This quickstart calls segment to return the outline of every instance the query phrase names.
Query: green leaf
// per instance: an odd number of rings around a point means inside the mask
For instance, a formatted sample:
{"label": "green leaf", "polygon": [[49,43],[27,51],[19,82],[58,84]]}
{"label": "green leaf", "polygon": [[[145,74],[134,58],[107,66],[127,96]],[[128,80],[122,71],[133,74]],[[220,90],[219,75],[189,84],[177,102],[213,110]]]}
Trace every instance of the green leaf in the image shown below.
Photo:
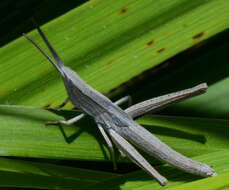
{"label": "green leaf", "polygon": [[[59,126],[45,126],[45,121],[65,119],[65,118],[43,109],[37,108],[17,106],[0,106],[0,155],[5,156],[14,156],[33,157],[44,158],[67,159],[75,159],[98,160],[107,158],[107,151],[103,152],[105,146],[101,140],[99,132],[96,130],[96,126],[92,122],[85,120],[76,124],[78,126],[57,127]],[[71,113],[67,115],[71,118]]]}
{"label": "green leaf", "polygon": [[218,35],[197,47],[193,47],[189,51],[182,54],[169,61],[168,67],[162,69],[157,72],[146,77],[139,83],[133,85],[128,88],[128,94],[132,95],[133,99],[137,102],[164,94],[184,89],[193,86],[202,82],[207,82],[209,87],[206,93],[202,95],[193,98],[174,105],[160,112],[161,113],[167,115],[178,115],[198,117],[204,117],[221,118],[223,119],[228,118],[229,109],[228,105],[229,101],[228,97],[229,91],[228,87],[229,79],[229,67],[228,63],[229,57],[228,51],[229,47],[229,30],[228,30]]}
{"label": "green leaf", "polygon": [[[228,184],[228,180],[226,180],[226,176],[228,176],[229,164],[228,155],[229,157],[229,151],[217,151],[217,152],[205,154],[192,159],[197,160],[213,166],[219,176],[217,177],[212,177],[203,179],[203,178],[189,174],[185,173],[167,165],[156,167],[157,170],[169,180],[168,184],[164,187],[160,186],[155,180],[143,171],[133,172],[120,177],[117,177],[113,179],[98,183],[97,185],[92,185],[96,189],[107,189],[107,186],[104,184],[109,184],[110,189],[133,190],[139,190],[156,189],[154,190],[166,189],[170,187],[178,188],[182,184],[186,184],[191,187],[193,183],[201,184],[203,189],[208,189],[204,187],[212,187],[210,186],[206,186],[207,184],[202,182],[206,181],[206,182],[210,181],[209,185],[210,184],[214,183],[218,185],[219,188],[223,184]],[[85,189],[93,188],[90,186]],[[222,182],[222,184],[219,183]]]}
{"label": "green leaf", "polygon": [[170,110],[172,111],[176,110],[177,114],[182,112],[186,114],[187,115],[198,115],[204,117],[210,117],[227,118],[228,120],[229,106],[229,100],[228,96],[229,92],[229,77],[226,78],[210,86],[206,94],[186,101],[173,106]]}
{"label": "green leaf", "polygon": [[[142,172],[136,172],[126,175],[126,177],[120,175],[102,172],[98,172],[87,170],[82,169],[59,166],[51,164],[38,163],[34,162],[25,161],[0,158],[0,173],[1,179],[0,186],[17,187],[43,188],[60,189],[73,189],[77,186],[77,189],[87,189],[91,188],[91,185],[96,187],[104,183],[104,186],[101,188],[107,188],[107,184],[117,180],[122,181],[126,181],[125,185],[121,185],[122,189],[130,189],[130,187],[138,189],[138,186],[144,189],[151,187],[158,187],[155,189],[160,189],[160,186],[149,176],[141,171]],[[227,159],[228,152],[223,151],[203,156],[194,159],[196,159],[208,163],[214,166],[218,173],[221,173],[227,171],[229,167]],[[169,182],[168,187],[180,184],[185,182],[194,180],[199,178],[197,178],[187,174],[182,174],[182,172],[174,172],[176,169],[169,167],[162,166],[157,168],[158,170],[168,177],[169,177],[171,182]],[[208,178],[204,180],[212,180],[216,178]],[[199,180],[197,183],[202,182],[203,180]],[[28,180],[22,180],[26,178]]]}
{"label": "green leaf", "polygon": [[228,180],[229,176],[229,172],[227,172],[225,173],[220,175],[213,178],[209,178],[205,179],[190,183],[178,186],[179,187],[168,188],[168,190],[182,190],[184,189],[189,190],[193,189],[198,190],[216,190],[220,189],[223,190],[227,190],[229,187],[229,182]]}
{"label": "green leaf", "polygon": [[[83,5],[54,20],[42,27],[48,38],[66,64],[78,72],[81,77],[93,87],[103,93],[111,95],[113,89],[118,87],[122,90],[126,82],[147,70],[155,67],[169,58],[227,29],[229,25],[229,3],[225,0],[212,1],[208,0],[197,1],[181,0],[135,1],[94,0]],[[48,127],[44,125],[45,121],[71,118],[76,112],[61,111],[54,113],[40,108],[17,106],[0,106],[0,155],[24,157],[97,161],[109,160],[109,152],[93,121],[87,118],[73,126],[65,127]],[[0,49],[0,82],[0,103],[33,106],[54,106],[63,102],[67,95],[60,78],[52,66],[23,38],[20,38]],[[219,174],[228,171],[228,142],[226,134],[228,134],[228,121],[206,118],[198,118],[158,116],[139,118],[139,122],[147,127],[166,143],[182,153],[189,156],[200,155],[196,159],[213,166]],[[153,179],[142,171],[119,176],[114,175],[112,180],[107,179],[112,175],[107,174],[108,178],[101,176],[105,181],[96,180],[97,173],[84,172],[85,180],[90,179],[88,183],[80,178],[80,171],[76,169],[66,169],[56,166],[38,165],[27,162],[8,161],[0,159],[1,186],[55,189],[71,189],[75,188],[106,189],[108,185],[114,189],[157,189],[161,188]],[[227,91],[216,85],[209,89],[210,94],[201,100],[196,100],[187,104],[193,114],[195,110],[208,113],[204,116],[227,115]],[[189,183],[200,178],[181,172],[164,164],[157,169],[169,179],[168,187],[186,183],[189,187]],[[33,31],[29,35],[43,47],[45,47],[37,33]],[[216,178],[209,178],[209,184],[216,179],[216,181],[226,178],[228,174],[223,174]],[[223,100],[220,104],[219,111],[214,115],[214,110],[223,94]],[[187,84],[180,78],[175,84],[176,88]],[[161,87],[171,90],[169,86],[158,83]],[[148,94],[150,88],[146,87],[142,94]],[[165,74],[169,77],[174,78],[170,70]],[[202,73],[210,73],[207,65]],[[194,78],[194,73],[187,69],[192,75],[188,79]],[[138,85],[135,91],[146,84]],[[151,77],[148,83],[155,82]],[[23,180],[28,177],[32,182]],[[192,71],[199,68],[198,64]],[[159,93],[164,91],[154,89]],[[223,82],[224,87],[228,82]],[[182,64],[187,65],[185,60]],[[158,79],[162,79],[159,74]],[[68,108],[73,106],[68,104]],[[210,102],[209,106],[205,107]]]}
{"label": "green leaf", "polygon": [[[226,29],[229,25],[228,17],[229,13],[229,5],[227,1],[223,0],[214,1],[208,0],[199,1],[177,0],[172,1],[168,0],[152,1],[132,1],[134,0],[120,1],[109,0],[107,1],[97,0],[86,3],[82,6],[73,10],[59,18],[42,27],[53,45],[57,50],[64,61],[80,74],[84,80],[101,92],[106,93],[124,82],[146,70],[155,66],[178,53]],[[32,47],[30,43],[23,38],[20,38],[1,49],[0,54],[1,69],[0,78],[2,84],[0,87],[0,102],[6,104],[37,105],[35,106],[55,105],[60,103],[65,99],[66,95],[63,85],[55,70],[47,62],[39,52]],[[36,31],[29,35],[41,45],[41,40]]]}
{"label": "green leaf", "polygon": [[142,125],[146,126],[152,133],[157,134],[160,139],[168,144],[178,151],[183,153],[189,156],[195,156],[207,153],[221,150],[229,148],[229,143],[227,135],[229,131],[229,120],[223,120],[206,118],[186,117],[182,117],[153,115],[151,116],[146,116],[139,119],[138,118],[138,122]]}
{"label": "green leaf", "polygon": [[1,180],[0,183],[0,187],[19,187],[28,188],[51,189],[61,189],[65,190],[70,189],[81,189],[91,185],[95,185],[96,183],[111,179],[115,177],[120,177],[121,175],[104,172],[101,172],[83,169],[75,168],[60,166],[52,164],[38,163],[29,161],[25,161],[13,159],[0,158],[0,176]]}
{"label": "green leaf", "polygon": [[[30,157],[45,158],[66,159],[91,160],[108,160],[110,156],[105,143],[97,129],[96,125],[93,121],[86,118],[82,121],[74,125],[61,127],[55,126],[44,126],[46,121],[62,119],[66,119],[77,113],[68,111],[62,112],[58,112],[59,116],[56,114],[50,111],[38,108],[18,106],[0,106],[0,155],[5,156],[15,156]],[[189,156],[193,156],[225,149],[229,149],[229,145],[227,136],[229,128],[229,121],[225,120],[181,117],[159,116],[152,116],[139,119],[140,124],[147,125],[147,128],[160,137],[163,141],[177,150]]]}

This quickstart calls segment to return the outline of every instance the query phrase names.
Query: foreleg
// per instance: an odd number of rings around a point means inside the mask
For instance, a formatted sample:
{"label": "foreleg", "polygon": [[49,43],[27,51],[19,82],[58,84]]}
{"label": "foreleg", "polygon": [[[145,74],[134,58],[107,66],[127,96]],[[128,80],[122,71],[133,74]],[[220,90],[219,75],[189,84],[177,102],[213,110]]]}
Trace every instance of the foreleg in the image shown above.
{"label": "foreleg", "polygon": [[63,103],[57,106],[52,108],[47,108],[53,110],[58,110],[64,107],[68,102],[70,100],[68,96]]}

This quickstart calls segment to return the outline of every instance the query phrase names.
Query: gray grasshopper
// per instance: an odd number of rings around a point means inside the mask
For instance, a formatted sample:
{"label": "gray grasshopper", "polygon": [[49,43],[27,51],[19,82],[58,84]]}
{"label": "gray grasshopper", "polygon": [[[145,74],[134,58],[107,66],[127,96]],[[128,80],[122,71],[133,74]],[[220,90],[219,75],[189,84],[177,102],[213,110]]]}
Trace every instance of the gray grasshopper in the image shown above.
{"label": "gray grasshopper", "polygon": [[67,121],[61,120],[62,121],[47,122],[46,125],[57,124],[61,124],[70,125],[80,120],[86,115],[93,117],[110,150],[112,160],[115,167],[114,144],[123,156],[126,156],[150,175],[154,177],[161,185],[165,185],[168,180],[155,170],[134,147],[135,146],[160,160],[170,164],[186,172],[205,177],[213,176],[217,175],[212,168],[205,164],[192,160],[177,152],[159,140],[159,139],[133,120],[135,118],[150,112],[154,112],[167,106],[190,97],[201,94],[206,91],[207,87],[206,83],[201,84],[192,88],[169,94],[141,102],[123,110],[118,106],[129,99],[127,96],[114,103],[109,99],[88,85],[72,70],[68,67],[64,65],[62,61],[48,41],[41,29],[37,26],[38,31],[55,59],[56,63],[29,37],[27,35],[23,34],[35,47],[39,49],[42,54],[50,61],[60,74],[64,82],[65,87],[69,96],[64,103],[56,108],[61,108],[70,100],[76,107],[80,109],[83,113]]}

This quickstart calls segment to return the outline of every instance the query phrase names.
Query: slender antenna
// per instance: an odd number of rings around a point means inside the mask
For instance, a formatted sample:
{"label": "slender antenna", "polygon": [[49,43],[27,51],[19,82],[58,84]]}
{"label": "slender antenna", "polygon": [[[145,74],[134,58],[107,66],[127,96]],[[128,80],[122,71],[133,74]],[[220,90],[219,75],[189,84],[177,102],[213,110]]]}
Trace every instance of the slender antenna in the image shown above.
{"label": "slender antenna", "polygon": [[65,65],[63,63],[63,62],[58,55],[54,49],[51,45],[46,37],[42,31],[39,26],[33,18],[32,17],[32,22],[33,22],[35,26],[42,38],[49,49],[57,63],[58,63],[60,67]]}
{"label": "slender antenna", "polygon": [[54,61],[52,59],[39,45],[28,36],[24,33],[23,32],[23,36],[29,40],[43,55],[50,61],[53,65],[61,74],[62,76],[63,74],[63,73],[61,69],[60,69],[58,65],[56,65]]}

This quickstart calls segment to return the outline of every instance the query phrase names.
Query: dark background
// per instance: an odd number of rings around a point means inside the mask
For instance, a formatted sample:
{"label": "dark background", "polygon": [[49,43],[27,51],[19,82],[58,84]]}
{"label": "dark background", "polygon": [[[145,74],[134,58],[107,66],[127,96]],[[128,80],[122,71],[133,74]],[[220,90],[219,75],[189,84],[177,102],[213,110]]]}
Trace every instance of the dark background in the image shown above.
{"label": "dark background", "polygon": [[40,26],[59,16],[89,0],[21,0],[17,1],[13,0],[1,0],[0,3],[0,48],[6,44],[22,35],[22,33],[26,33],[34,29],[34,27],[30,20],[33,16],[39,24]]}

